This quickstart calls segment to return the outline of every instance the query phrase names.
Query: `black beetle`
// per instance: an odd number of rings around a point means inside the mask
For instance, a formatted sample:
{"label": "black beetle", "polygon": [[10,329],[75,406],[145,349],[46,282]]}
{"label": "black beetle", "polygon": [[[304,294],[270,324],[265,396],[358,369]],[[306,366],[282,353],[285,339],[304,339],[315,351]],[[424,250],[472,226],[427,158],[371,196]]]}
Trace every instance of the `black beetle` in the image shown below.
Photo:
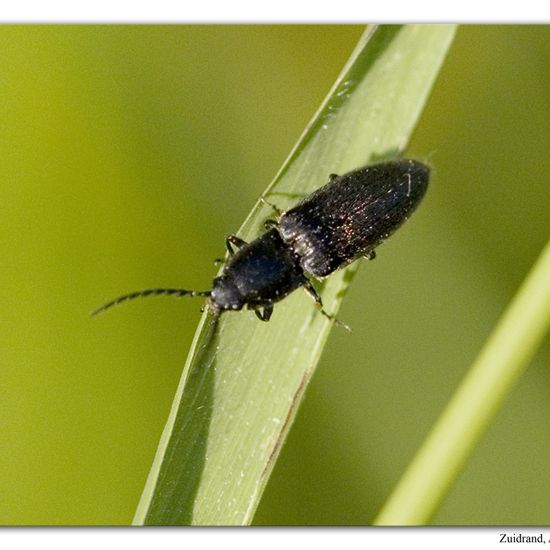
{"label": "black beetle", "polygon": [[267,231],[249,244],[234,235],[227,236],[226,244],[230,257],[221,275],[215,278],[210,291],[195,291],[165,288],[143,290],[124,295],[102,306],[91,314],[95,315],[123,301],[153,295],[196,296],[208,297],[208,307],[215,316],[230,310],[239,310],[247,305],[263,322],[270,319],[274,304],[302,286],[313,298],[325,316],[335,319],[322,309],[322,302],[310,279],[325,277],[362,256],[372,260],[375,256],[374,249],[390,236],[414,211],[425,194],[429,178],[429,167],[419,161],[402,159],[367,166],[340,176],[332,173],[327,184],[304,199],[296,207],[284,212],[262,199],[278,213],[278,220],[268,220],[265,225]]}

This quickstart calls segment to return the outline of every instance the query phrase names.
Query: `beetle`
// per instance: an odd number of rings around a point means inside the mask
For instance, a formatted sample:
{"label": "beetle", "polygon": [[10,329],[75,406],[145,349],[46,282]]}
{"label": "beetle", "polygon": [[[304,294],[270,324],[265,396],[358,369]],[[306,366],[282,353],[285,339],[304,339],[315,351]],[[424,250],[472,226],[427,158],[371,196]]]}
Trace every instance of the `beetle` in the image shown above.
{"label": "beetle", "polygon": [[415,160],[399,159],[366,166],[342,175],[330,174],[328,183],[302,200],[297,206],[283,212],[263,198],[260,200],[272,207],[279,217],[265,221],[265,232],[249,244],[236,235],[230,235],[225,239],[229,257],[220,276],[214,278],[211,290],[205,291],[165,288],[142,290],[123,295],[103,305],[91,314],[96,315],[124,301],[154,295],[206,297],[208,307],[215,317],[226,311],[237,311],[246,306],[262,321],[269,321],[275,304],[301,286],[312,297],[323,315],[336,322],[335,318],[324,310],[321,298],[312,283],[312,279],[322,279],[362,257],[374,260],[376,247],[385,241],[415,210],[425,194],[428,185],[430,170],[427,165]]}

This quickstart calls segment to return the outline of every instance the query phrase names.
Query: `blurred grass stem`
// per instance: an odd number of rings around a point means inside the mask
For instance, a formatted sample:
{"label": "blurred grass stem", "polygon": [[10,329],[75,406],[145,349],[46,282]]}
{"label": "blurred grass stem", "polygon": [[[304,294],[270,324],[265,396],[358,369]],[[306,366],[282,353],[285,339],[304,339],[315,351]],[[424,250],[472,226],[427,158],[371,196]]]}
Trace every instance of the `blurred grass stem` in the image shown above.
{"label": "blurred grass stem", "polygon": [[525,370],[548,331],[550,324],[550,240],[501,319],[457,391],[375,521],[375,525],[421,525],[429,522],[485,430],[519,377]]}

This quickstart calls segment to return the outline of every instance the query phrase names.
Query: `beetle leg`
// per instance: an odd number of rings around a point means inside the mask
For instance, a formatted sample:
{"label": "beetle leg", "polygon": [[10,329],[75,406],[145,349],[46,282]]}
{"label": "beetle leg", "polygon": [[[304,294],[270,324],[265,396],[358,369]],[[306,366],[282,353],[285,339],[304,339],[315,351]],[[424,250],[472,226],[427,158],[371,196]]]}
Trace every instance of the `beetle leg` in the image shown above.
{"label": "beetle leg", "polygon": [[323,309],[323,305],[322,300],[320,296],[317,292],[310,280],[306,280],[306,284],[305,282],[304,287],[305,290],[313,299],[322,312],[325,313]]}
{"label": "beetle leg", "polygon": [[247,244],[244,240],[240,238],[235,235],[229,235],[226,239],[226,247],[228,251],[231,256],[234,255],[235,252],[232,245],[233,245],[238,248],[239,248]]}
{"label": "beetle leg", "polygon": [[329,175],[329,182],[331,182],[340,177],[338,174],[335,174],[333,173]]}
{"label": "beetle leg", "polygon": [[372,251],[367,252],[364,256],[366,259],[370,261],[375,259],[376,257],[376,251],[374,250],[370,250]]}
{"label": "beetle leg", "polygon": [[259,310],[254,310],[254,312],[260,321],[268,322],[273,312],[273,306],[266,306],[261,313]]}
{"label": "beetle leg", "polygon": [[279,225],[277,221],[272,219],[269,219],[264,222],[264,228],[267,230],[278,227],[278,225]]}
{"label": "beetle leg", "polygon": [[309,295],[313,298],[316,304],[319,309],[320,313],[333,322],[337,325],[341,326],[351,333],[351,328],[346,324],[338,320],[335,316],[330,314],[323,309],[323,305],[322,300],[320,296],[311,282],[308,279],[304,285],[304,288]]}
{"label": "beetle leg", "polygon": [[270,202],[262,196],[261,196],[259,200],[264,204],[268,206],[273,209],[275,213],[279,216],[281,216],[283,213],[284,212],[277,207],[277,206]]}

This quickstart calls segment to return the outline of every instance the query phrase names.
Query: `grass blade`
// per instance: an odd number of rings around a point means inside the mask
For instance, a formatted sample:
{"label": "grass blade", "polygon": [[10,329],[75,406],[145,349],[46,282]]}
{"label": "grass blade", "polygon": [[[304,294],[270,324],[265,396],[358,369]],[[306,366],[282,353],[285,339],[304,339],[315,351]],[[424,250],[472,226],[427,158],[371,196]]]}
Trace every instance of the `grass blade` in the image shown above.
{"label": "grass blade", "polygon": [[[332,324],[316,311],[307,295],[297,292],[276,306],[272,321],[262,324],[249,312],[223,315],[215,326],[207,315],[202,318],[147,482],[134,520],[135,524],[176,524],[237,525],[250,523],[262,493],[306,387],[320,356]],[[265,195],[283,209],[296,202],[297,198],[326,183],[329,173],[342,173],[371,161],[394,156],[404,148],[418,119],[454,34],[454,26],[405,25],[369,27],[325,101]],[[336,312],[356,266],[332,276],[323,286],[322,295],[327,311]],[[238,233],[247,241],[261,233],[263,221],[273,213],[259,202]]]}
{"label": "grass blade", "polygon": [[379,525],[420,525],[428,522],[495,414],[518,378],[526,368],[550,328],[550,241],[500,321],[453,398],[448,405],[378,517],[375,523]]}

